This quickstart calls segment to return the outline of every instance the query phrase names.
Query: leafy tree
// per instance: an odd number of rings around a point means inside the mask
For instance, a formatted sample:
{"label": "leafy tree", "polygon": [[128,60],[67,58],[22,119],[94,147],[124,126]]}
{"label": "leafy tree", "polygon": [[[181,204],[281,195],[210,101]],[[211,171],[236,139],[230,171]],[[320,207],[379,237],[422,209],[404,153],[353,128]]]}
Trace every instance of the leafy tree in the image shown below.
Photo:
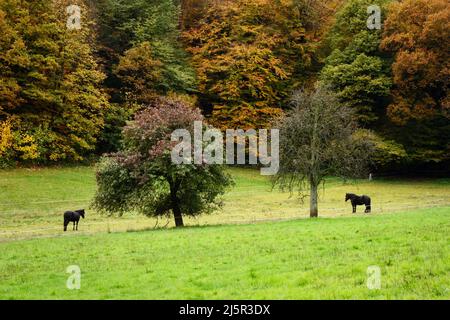
{"label": "leafy tree", "polygon": [[340,104],[335,94],[327,88],[319,87],[312,92],[299,91],[295,93],[292,99],[292,109],[287,112],[286,117],[280,122],[280,169],[273,183],[291,192],[297,190],[302,193],[308,187],[310,191],[310,217],[318,217],[318,186],[330,176],[339,176],[345,178],[363,176],[373,145],[367,140],[358,139],[356,123],[352,120],[353,116],[352,110]]}
{"label": "leafy tree", "polygon": [[189,22],[187,29],[183,34],[187,49],[193,55],[192,62],[196,69],[201,94],[200,101],[206,113],[212,116],[211,120],[216,127],[223,129],[228,127],[255,128],[266,126],[282,114],[281,108],[293,85],[298,83],[312,62],[315,48],[311,44],[313,36],[308,29],[311,17],[304,13],[309,9],[317,7],[318,1],[307,1],[233,0],[221,2],[215,0],[195,23]]}
{"label": "leafy tree", "polygon": [[[6,35],[0,42],[0,60],[1,80],[0,99],[2,103],[0,119],[3,123],[9,121],[13,137],[8,154],[12,160],[42,162],[68,160],[80,160],[93,151],[98,136],[103,124],[103,110],[108,106],[107,97],[100,87],[104,77],[97,65],[92,48],[92,30],[87,18],[82,30],[69,30],[66,26],[67,17],[65,8],[70,2],[64,1],[37,0],[32,2],[12,0],[0,0],[0,30]],[[79,1],[79,5],[87,11],[83,2]]]}
{"label": "leafy tree", "polygon": [[[100,0],[97,6],[100,35],[99,40],[102,45],[100,51],[108,77],[106,84],[114,94],[114,102],[120,102],[127,101],[141,103],[155,97],[154,93],[163,95],[173,91],[182,93],[195,91],[195,73],[189,65],[187,57],[178,40],[179,34],[180,7],[172,0],[134,0],[130,1],[114,0]],[[125,90],[120,90],[123,86]]]}
{"label": "leafy tree", "polygon": [[393,67],[393,71],[395,87],[394,94],[394,102],[389,106],[388,113],[391,119],[398,124],[405,124],[408,120],[415,119],[419,120],[441,115],[450,116],[448,90],[450,74],[450,54],[448,50],[450,43],[450,8],[446,0],[436,0],[428,1],[420,0],[418,1],[407,1],[391,4],[389,16],[385,23],[385,27],[382,48],[395,54],[395,61]]}
{"label": "leafy tree", "polygon": [[420,162],[438,162],[450,160],[450,145],[448,137],[450,136],[450,105],[449,101],[450,55],[448,50],[450,43],[450,8],[447,0],[423,0],[411,1],[394,2],[389,8],[389,15],[386,21],[381,46],[384,50],[395,55],[395,61],[392,68],[394,84],[392,103],[388,106],[387,115],[394,125],[388,128],[404,145],[412,161]]}
{"label": "leafy tree", "polygon": [[183,215],[192,216],[210,212],[221,206],[220,196],[231,182],[230,178],[219,165],[209,165],[205,163],[201,165],[189,164],[177,165],[172,162],[171,155],[171,149],[174,144],[171,140],[171,133],[177,129],[187,129],[193,137],[193,127],[194,121],[201,121],[203,117],[198,109],[194,109],[180,99],[170,98],[161,98],[156,100],[144,110],[137,114],[134,121],[124,128],[123,149],[118,153],[104,157],[97,169],[98,190],[93,204],[97,209],[111,213],[122,213],[133,210],[140,212],[148,216],[159,216],[173,214],[176,226],[183,226]]}
{"label": "leafy tree", "polygon": [[356,132],[354,136],[359,140],[363,140],[371,142],[373,144],[374,148],[371,159],[374,169],[380,171],[387,170],[398,167],[405,166],[408,155],[403,145],[399,143],[394,140],[389,140],[372,131],[364,129],[361,129]]}
{"label": "leafy tree", "polygon": [[138,103],[144,103],[150,101],[158,96],[158,92],[164,91],[165,88],[162,88],[162,69],[163,63],[159,60],[155,59],[152,53],[152,48],[149,42],[144,42],[125,52],[124,56],[120,60],[114,71],[117,76],[123,83],[128,98]]}
{"label": "leafy tree", "polygon": [[332,52],[327,58],[323,69],[320,74],[321,80],[333,87],[342,103],[355,110],[355,115],[360,124],[373,127],[375,122],[384,115],[391,87],[390,68],[391,62],[389,56],[383,53],[379,48],[381,40],[381,30],[368,30],[367,23],[368,17],[367,8],[371,5],[378,4],[381,8],[391,0],[349,0],[337,15],[336,21],[326,40]]}
{"label": "leafy tree", "polygon": [[195,26],[205,12],[207,6],[211,4],[214,0],[178,0],[181,6],[180,29],[182,30],[189,29]]}
{"label": "leafy tree", "polygon": [[118,104],[110,104],[108,108],[104,112],[104,124],[103,129],[100,135],[97,140],[96,154],[112,153],[120,149],[122,145],[122,130],[133,115],[137,110],[133,108],[125,108]]}
{"label": "leafy tree", "polygon": [[29,60],[25,52],[25,44],[18,31],[7,19],[7,12],[3,8],[6,3],[1,2],[2,7],[0,7],[0,32],[2,36],[0,39],[0,113],[4,116],[7,112],[12,110],[18,106],[22,102],[19,94],[20,90],[20,86],[15,76],[15,67],[28,64]]}

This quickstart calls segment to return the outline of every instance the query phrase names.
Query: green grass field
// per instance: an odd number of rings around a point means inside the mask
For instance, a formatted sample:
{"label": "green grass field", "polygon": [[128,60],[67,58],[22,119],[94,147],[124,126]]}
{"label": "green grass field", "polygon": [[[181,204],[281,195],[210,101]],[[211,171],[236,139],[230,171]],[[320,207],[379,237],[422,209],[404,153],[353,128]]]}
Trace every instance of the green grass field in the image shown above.
{"label": "green grass field", "polygon": [[[89,234],[143,230],[173,225],[173,219],[151,219],[130,213],[120,218],[103,216],[89,209],[90,203],[95,191],[95,180],[93,167],[76,167],[72,168],[24,169],[0,171],[0,242],[38,237],[73,236],[70,232],[63,234],[62,229],[62,212],[82,208],[88,209],[86,219],[80,222],[79,233]],[[376,179],[370,182],[366,180],[354,181],[345,185],[336,179],[331,179],[320,192],[319,207],[321,217],[351,216],[351,205],[344,202],[345,192],[369,194],[372,198],[372,214],[391,213],[423,208],[450,206],[450,179],[418,180],[407,179],[399,180]],[[231,172],[237,184],[225,196],[225,205],[223,209],[214,214],[194,219],[185,219],[185,223],[191,226],[239,223],[250,223],[258,221],[305,218],[309,216],[308,199],[302,204],[295,195],[272,190],[269,178],[259,175],[259,171],[255,170],[233,168]],[[364,211],[363,207],[358,207],[359,214]]]}
{"label": "green grass field", "polygon": [[[270,181],[254,170],[231,169],[237,185],[226,194],[224,209],[216,214],[184,221],[191,226],[180,230],[170,228],[172,221],[163,229],[153,230],[157,221],[131,213],[121,217],[106,217],[88,209],[86,219],[80,222],[80,232],[62,232],[62,212],[69,209],[88,208],[95,189],[94,171],[91,167],[24,169],[0,171],[0,299],[261,299],[450,299],[450,179],[420,180],[392,180],[356,181],[345,185],[333,178],[321,192],[319,219],[305,219],[308,215],[307,203],[301,204],[296,197],[271,189]],[[359,206],[359,214],[352,216],[350,204],[344,202],[345,192],[369,194],[373,198],[372,215],[363,214],[363,208]],[[67,290],[68,265],[79,265],[82,273],[81,290]],[[368,290],[366,283],[368,266],[378,266],[381,270],[381,290]],[[167,220],[159,220],[157,227],[165,227]]]}
{"label": "green grass field", "polygon": [[[450,207],[387,215],[308,220],[233,226],[190,227],[179,229],[80,236],[76,238],[38,239],[0,244],[0,297],[4,299],[93,299],[320,299],[450,299],[450,258],[448,246],[450,242]],[[81,290],[68,290],[65,285],[68,275],[65,271],[68,265],[78,265],[81,269]],[[373,264],[381,268],[381,290],[369,290],[366,285],[366,269]]]}

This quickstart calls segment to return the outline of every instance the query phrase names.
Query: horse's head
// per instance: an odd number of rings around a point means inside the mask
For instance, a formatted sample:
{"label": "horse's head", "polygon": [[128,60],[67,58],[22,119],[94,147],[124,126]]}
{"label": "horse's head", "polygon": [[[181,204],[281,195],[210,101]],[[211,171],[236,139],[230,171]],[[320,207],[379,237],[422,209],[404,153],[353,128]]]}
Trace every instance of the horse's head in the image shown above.
{"label": "horse's head", "polygon": [[83,219],[85,218],[85,210],[83,209],[75,211],[78,212]]}
{"label": "horse's head", "polygon": [[345,202],[349,200],[350,198],[350,194],[348,193],[346,193]]}

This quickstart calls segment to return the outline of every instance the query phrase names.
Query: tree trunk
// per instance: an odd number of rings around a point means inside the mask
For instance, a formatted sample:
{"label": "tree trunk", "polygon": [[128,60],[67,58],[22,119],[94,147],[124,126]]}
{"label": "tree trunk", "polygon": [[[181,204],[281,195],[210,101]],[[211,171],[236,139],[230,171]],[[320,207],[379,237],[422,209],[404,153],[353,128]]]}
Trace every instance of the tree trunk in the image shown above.
{"label": "tree trunk", "polygon": [[173,212],[175,220],[175,223],[176,227],[182,227],[184,226],[182,214],[180,209],[178,205],[178,203],[174,204],[173,205]]}
{"label": "tree trunk", "polygon": [[183,219],[177,196],[178,186],[178,184],[174,185],[171,184],[170,189],[171,202],[172,206],[172,210],[174,215],[175,223],[176,227],[182,227],[184,226]]}
{"label": "tree trunk", "polygon": [[311,181],[310,184],[310,216],[311,218],[315,218],[318,217],[318,185],[315,183]]}

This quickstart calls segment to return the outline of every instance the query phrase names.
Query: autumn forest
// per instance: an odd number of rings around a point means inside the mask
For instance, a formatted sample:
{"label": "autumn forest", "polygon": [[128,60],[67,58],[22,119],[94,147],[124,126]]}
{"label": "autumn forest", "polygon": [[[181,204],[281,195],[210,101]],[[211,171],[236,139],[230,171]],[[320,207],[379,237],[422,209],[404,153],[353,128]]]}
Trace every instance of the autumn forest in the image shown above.
{"label": "autumn forest", "polygon": [[[180,100],[200,108],[208,123],[222,130],[229,128],[270,128],[291,107],[290,100],[294,90],[314,88],[318,83],[331,87],[342,104],[352,109],[360,128],[358,134],[372,141],[377,146],[372,161],[373,168],[380,172],[433,169],[441,170],[450,164],[450,125],[449,76],[450,8],[448,0],[222,0],[94,0],[0,0],[0,167],[23,165],[45,165],[91,161],[100,155],[118,150],[121,143],[121,130],[136,113],[162,96]],[[374,5],[381,7],[381,28],[367,28],[371,13],[367,8]],[[72,5],[78,6],[80,28],[68,28],[74,13],[66,9]]]}

